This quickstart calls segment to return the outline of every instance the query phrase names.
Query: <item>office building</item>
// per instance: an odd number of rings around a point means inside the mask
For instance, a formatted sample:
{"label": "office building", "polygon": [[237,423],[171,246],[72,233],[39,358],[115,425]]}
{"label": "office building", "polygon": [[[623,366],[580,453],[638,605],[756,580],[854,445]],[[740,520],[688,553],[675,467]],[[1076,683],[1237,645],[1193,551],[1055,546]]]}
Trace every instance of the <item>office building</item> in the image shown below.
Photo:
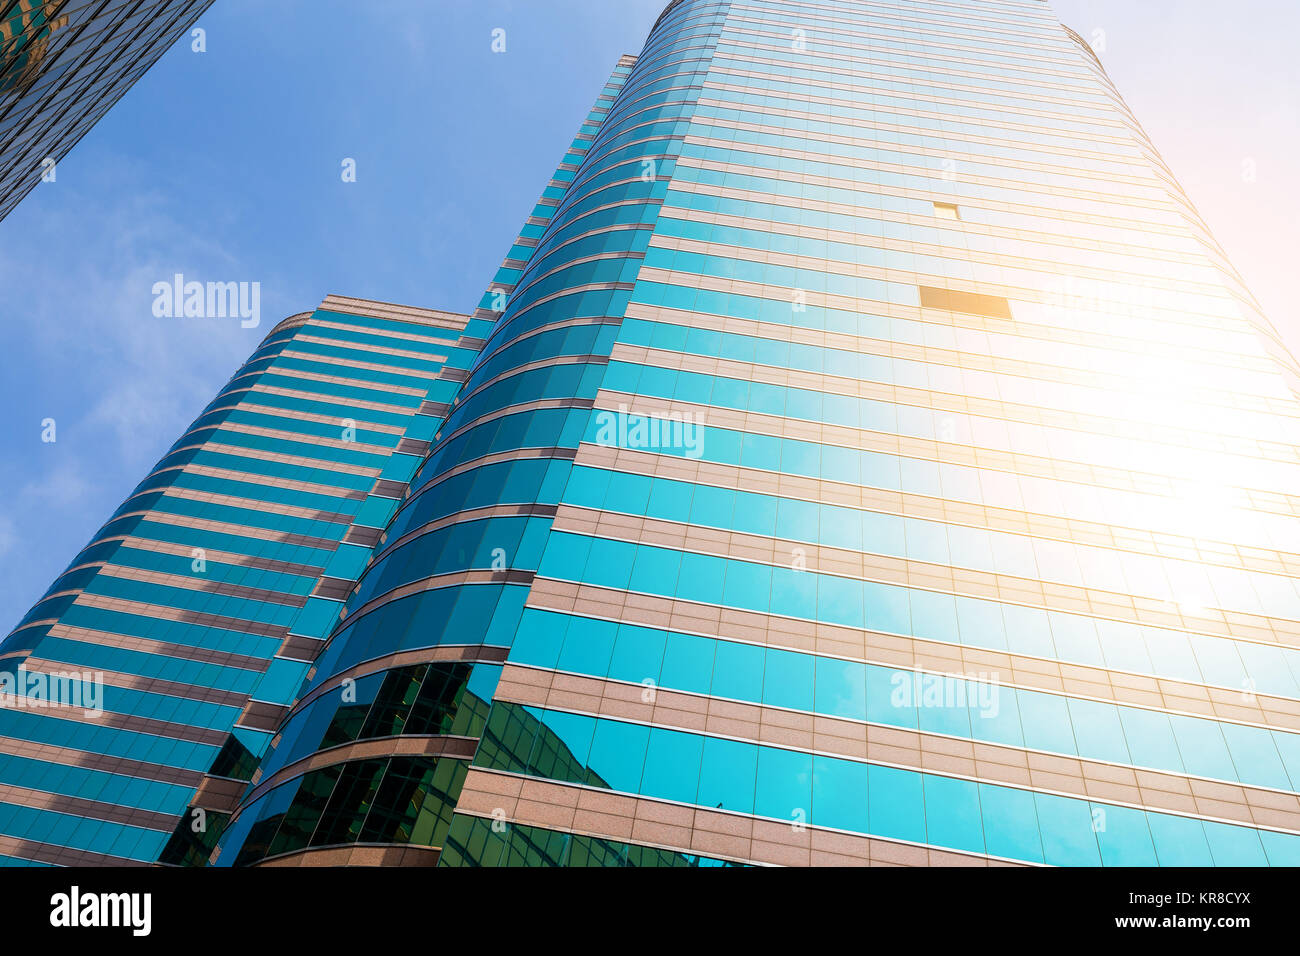
{"label": "office building", "polygon": [[188,31],[213,0],[0,0],[0,221],[39,183],[57,181],[57,164],[78,141],[178,38]]}
{"label": "office building", "polygon": [[[1038,0],[677,0],[664,10],[639,55],[621,60],[477,308],[411,376],[405,439],[429,445],[390,474],[368,459],[391,504],[366,513],[367,543],[345,567],[293,557],[323,574],[281,643],[253,655],[266,671],[244,705],[208,715],[202,674],[150,692],[134,687],[174,652],[103,665],[122,685],[186,711],[187,727],[244,730],[245,773],[214,769],[167,810],[184,822],[209,794],[222,832],[147,843],[169,862],[257,865],[1298,865],[1300,850],[1300,371],[1087,45]],[[176,604],[172,592],[74,591],[24,628],[48,636],[92,601]],[[378,327],[340,359],[352,377],[416,348]],[[118,573],[114,557],[90,581],[169,584]],[[4,806],[26,808],[50,792],[32,783]],[[331,504],[341,541],[361,513]],[[235,615],[252,628],[272,619],[251,607]],[[78,818],[122,803],[106,791]],[[119,635],[123,623],[71,622]]]}

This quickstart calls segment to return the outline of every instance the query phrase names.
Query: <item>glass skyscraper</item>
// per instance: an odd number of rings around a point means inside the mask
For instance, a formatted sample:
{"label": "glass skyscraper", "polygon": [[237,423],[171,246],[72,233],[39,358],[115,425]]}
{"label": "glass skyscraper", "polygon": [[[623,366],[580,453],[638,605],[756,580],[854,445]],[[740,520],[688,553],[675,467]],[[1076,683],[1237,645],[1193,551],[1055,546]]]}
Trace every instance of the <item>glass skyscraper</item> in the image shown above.
{"label": "glass skyscraper", "polygon": [[0,0],[0,220],[37,184],[58,172],[51,168],[211,4],[208,0]]}
{"label": "glass skyscraper", "polygon": [[[316,310],[281,322],[0,646],[0,691],[7,676],[20,690],[0,708],[0,852],[6,860],[61,864],[198,863],[205,861],[334,620],[352,580],[367,560],[480,343],[462,342],[466,316],[331,296]],[[22,697],[24,685],[56,686],[44,676],[62,675],[76,686],[103,687],[91,708]]]}
{"label": "glass skyscraper", "polygon": [[[103,671],[103,717],[0,712],[0,850],[13,861],[263,865],[1300,865],[1300,371],[1089,48],[1038,0],[677,0],[664,10],[639,56],[620,61],[475,311],[468,317],[337,299],[279,329],[2,647],[5,666]],[[207,572],[194,572],[191,548],[207,549]]]}

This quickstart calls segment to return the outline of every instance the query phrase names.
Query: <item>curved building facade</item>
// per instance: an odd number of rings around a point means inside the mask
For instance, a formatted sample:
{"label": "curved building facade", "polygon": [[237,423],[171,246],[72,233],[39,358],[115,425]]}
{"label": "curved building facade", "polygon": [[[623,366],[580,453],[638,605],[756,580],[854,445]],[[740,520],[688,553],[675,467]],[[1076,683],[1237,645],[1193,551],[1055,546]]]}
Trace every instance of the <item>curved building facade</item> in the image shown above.
{"label": "curved building facade", "polygon": [[[403,655],[471,654],[483,683],[459,729],[479,740],[451,788],[430,790],[442,865],[973,864],[987,865],[1294,864],[1300,851],[1296,509],[1297,369],[1087,45],[1038,2],[912,3],[681,0],[665,9],[634,64],[620,71],[586,128],[590,145],[557,175],[554,213],[532,224],[496,289],[510,294],[500,315],[476,314],[484,346],[320,660],[309,691],[339,721],[341,677]],[[218,857],[256,863],[308,843],[362,860],[368,840],[355,822],[340,840],[333,807],[304,782],[290,796],[253,790]],[[347,756],[305,709],[266,765],[273,776],[306,754]]]}
{"label": "curved building facade", "polygon": [[475,353],[460,342],[467,316],[331,296],[316,310],[280,323],[0,646],[0,851],[6,863],[104,865],[205,862],[341,605],[424,452],[458,383],[438,377]]}
{"label": "curved building facade", "polygon": [[[422,464],[316,666],[303,702],[282,729],[284,740],[263,768],[276,787],[257,786],[240,810],[219,858],[229,860],[227,845],[241,846],[234,863],[305,858],[374,860],[389,850],[363,829],[383,782],[363,786],[355,801],[339,782],[324,798],[311,787],[313,780],[290,772],[316,747],[313,764],[335,753],[344,773],[360,772],[330,734],[348,708],[345,697],[356,674],[387,675],[397,661],[429,664],[457,655],[482,686],[473,699],[473,715],[457,723],[451,741],[420,726],[392,735],[390,747],[435,747],[443,757],[448,787],[405,806],[414,819],[435,815],[440,822],[423,834],[440,848],[486,716],[486,710],[519,623],[557,508],[580,444],[668,184],[724,8],[716,2],[663,18],[639,60],[620,63],[470,325],[485,340],[426,461]],[[356,822],[341,832],[333,822],[342,814]]]}
{"label": "curved building facade", "polygon": [[[621,60],[474,313],[428,361],[377,387],[410,397],[401,464],[382,472],[337,531],[358,541],[347,567],[323,566],[298,614],[246,616],[289,629],[250,654],[266,664],[244,710],[192,712],[209,750],[177,768],[208,775],[169,796],[173,815],[219,807],[220,831],[176,832],[135,856],[215,865],[698,866],[858,864],[1063,866],[1300,865],[1300,374],[1281,342],[1087,45],[1037,0],[677,0],[662,12],[638,57]],[[433,333],[382,328],[357,343],[355,376],[382,374]],[[93,626],[52,603],[4,646],[27,655],[57,627]],[[245,734],[238,775],[211,762],[227,723]]]}

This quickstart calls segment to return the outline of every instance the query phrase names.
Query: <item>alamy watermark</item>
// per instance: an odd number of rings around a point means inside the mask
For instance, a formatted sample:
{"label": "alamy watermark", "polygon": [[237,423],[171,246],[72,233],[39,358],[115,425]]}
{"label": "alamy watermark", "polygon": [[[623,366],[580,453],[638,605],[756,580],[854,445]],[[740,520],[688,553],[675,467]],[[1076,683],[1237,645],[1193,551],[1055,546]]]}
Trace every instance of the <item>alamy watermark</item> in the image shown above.
{"label": "alamy watermark", "polygon": [[49,920],[51,926],[57,928],[127,928],[136,937],[148,936],[151,932],[152,895],[147,892],[83,892],[78,885],[72,885],[68,891],[54,894],[50,900],[51,910]]}
{"label": "alamy watermark", "polygon": [[896,672],[891,678],[890,704],[896,708],[920,708],[975,709],[982,718],[996,718],[1000,711],[1000,683],[997,674],[969,674],[959,677],[919,672]]}
{"label": "alamy watermark", "polygon": [[160,281],[153,284],[153,316],[161,318],[240,318],[242,328],[256,328],[260,323],[261,282],[210,282],[186,281],[183,274],[177,273],[170,282]]}
{"label": "alamy watermark", "polygon": [[14,671],[0,671],[0,709],[57,709],[61,708],[80,709],[89,717],[96,718],[103,714],[104,676],[102,672],[54,672],[30,671],[21,666]]}
{"label": "alamy watermark", "polygon": [[617,411],[603,410],[597,412],[595,418],[597,429],[595,443],[602,446],[645,451],[681,450],[687,458],[697,460],[702,456],[705,431],[703,416],[695,413],[671,413],[661,416],[629,413],[627,405],[621,404]]}

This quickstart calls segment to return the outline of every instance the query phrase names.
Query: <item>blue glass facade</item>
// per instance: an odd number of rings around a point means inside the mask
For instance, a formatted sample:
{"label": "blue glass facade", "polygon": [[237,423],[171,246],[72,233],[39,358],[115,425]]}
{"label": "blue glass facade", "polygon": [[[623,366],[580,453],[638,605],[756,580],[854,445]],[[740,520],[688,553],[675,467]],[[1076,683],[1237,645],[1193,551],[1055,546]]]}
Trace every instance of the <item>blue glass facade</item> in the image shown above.
{"label": "blue glass facade", "polygon": [[[623,89],[631,67],[619,64],[465,329],[481,346],[426,460],[421,464],[304,687],[300,703],[292,709],[217,853],[219,863],[299,862],[435,863],[528,594],[614,335],[640,253],[648,239],[656,182],[642,182],[640,156],[661,157],[659,143],[633,144],[622,167],[608,173],[603,196],[591,195],[582,210],[606,209],[555,240],[574,217],[574,189],[609,124],[608,109]],[[454,670],[455,701],[438,724],[382,721],[383,732],[349,729],[357,709],[371,705],[371,688],[407,685],[407,672],[424,667],[437,679]],[[617,250],[605,259],[574,264],[557,243],[577,241],[596,228],[595,239],[609,235]],[[434,791],[405,781],[412,772],[428,772],[440,780]],[[358,762],[358,754],[380,754],[388,768]],[[523,302],[537,305],[515,324]]]}
{"label": "blue glass facade", "polygon": [[0,646],[0,681],[19,675],[66,675],[86,691],[81,698],[37,699],[30,676],[0,710],[0,850],[6,862],[105,865],[205,861],[331,625],[427,447],[457,386],[453,369],[475,353],[461,341],[467,317],[331,296],[318,310],[282,321]]}
{"label": "blue glass facade", "polygon": [[[676,0],[662,13],[639,57],[621,60],[477,308],[432,365],[410,366],[413,420],[390,422],[412,444],[349,521],[368,527],[346,569],[324,569],[238,722],[242,775],[214,770],[174,799],[175,831],[150,851],[164,862],[245,865],[1300,865],[1300,372],[1087,46],[1036,0]],[[219,814],[219,830],[185,835],[195,808]],[[367,344],[411,351],[377,327]]]}
{"label": "blue glass facade", "polygon": [[[566,848],[601,840],[740,864],[1294,865],[1299,859],[1295,516],[1296,368],[1087,48],[1039,3],[684,2],[659,22],[613,113],[677,110],[673,165],[545,546],[443,854],[443,864],[571,863]],[[690,72],[637,99],[674,56],[694,58]],[[593,240],[583,253],[616,257],[616,244]]]}
{"label": "blue glass facade", "polygon": [[4,218],[33,187],[57,174],[53,166],[209,7],[213,0],[0,0],[0,219]]}

